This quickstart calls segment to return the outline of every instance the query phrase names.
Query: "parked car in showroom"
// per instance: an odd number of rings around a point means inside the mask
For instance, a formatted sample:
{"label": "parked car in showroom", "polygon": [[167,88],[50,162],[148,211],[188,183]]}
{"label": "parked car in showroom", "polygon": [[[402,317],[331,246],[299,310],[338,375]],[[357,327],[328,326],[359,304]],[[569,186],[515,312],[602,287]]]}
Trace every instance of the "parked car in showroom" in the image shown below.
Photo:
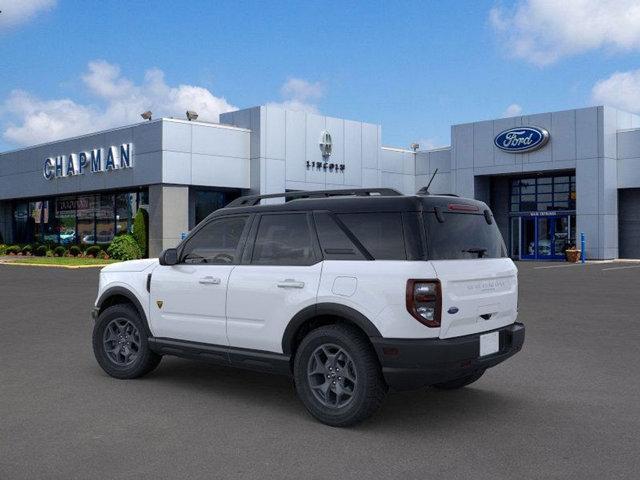
{"label": "parked car in showroom", "polygon": [[[113,264],[101,270],[98,295],[92,312],[95,319],[93,346],[97,362],[111,376],[123,379],[141,377],[156,368],[165,354],[291,376],[302,403],[315,418],[331,426],[348,426],[364,420],[377,410],[389,389],[405,390],[431,386],[442,389],[457,389],[477,381],[488,370],[521,350],[526,327],[517,321],[517,269],[506,253],[504,242],[488,207],[479,201],[451,196],[424,195],[406,196],[390,189],[356,189],[242,197],[205,218],[177,247],[165,250],[159,258]],[[264,199],[286,200],[279,204],[260,204]]]}

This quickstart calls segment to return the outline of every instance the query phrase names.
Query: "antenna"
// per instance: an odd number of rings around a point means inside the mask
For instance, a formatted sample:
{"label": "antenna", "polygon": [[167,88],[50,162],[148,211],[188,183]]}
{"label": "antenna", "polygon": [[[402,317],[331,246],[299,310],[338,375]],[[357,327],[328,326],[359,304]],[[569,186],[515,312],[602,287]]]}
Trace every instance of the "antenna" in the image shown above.
{"label": "antenna", "polygon": [[429,195],[429,188],[435,177],[438,171],[438,168],[436,168],[431,177],[427,185],[426,186],[421,188],[417,193],[419,195]]}
{"label": "antenna", "polygon": [[427,192],[429,188],[434,179],[436,174],[437,174],[438,170],[438,168],[436,168],[432,175],[432,176],[426,187]]}

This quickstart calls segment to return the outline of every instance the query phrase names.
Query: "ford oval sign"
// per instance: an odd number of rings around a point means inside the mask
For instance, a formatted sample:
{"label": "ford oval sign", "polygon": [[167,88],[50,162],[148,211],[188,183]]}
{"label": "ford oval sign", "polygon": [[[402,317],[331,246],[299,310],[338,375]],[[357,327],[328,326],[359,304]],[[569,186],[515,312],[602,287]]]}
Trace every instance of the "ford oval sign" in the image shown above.
{"label": "ford oval sign", "polygon": [[506,130],[498,134],[494,140],[494,144],[500,149],[507,152],[516,153],[521,153],[533,151],[545,145],[549,139],[549,132],[543,128],[530,126],[528,127],[519,127]]}

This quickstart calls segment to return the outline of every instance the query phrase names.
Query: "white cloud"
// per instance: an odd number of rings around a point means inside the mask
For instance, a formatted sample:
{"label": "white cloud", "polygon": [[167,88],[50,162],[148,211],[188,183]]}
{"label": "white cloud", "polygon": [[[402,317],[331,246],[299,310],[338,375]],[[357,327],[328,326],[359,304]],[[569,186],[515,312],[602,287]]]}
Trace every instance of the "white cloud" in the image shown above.
{"label": "white cloud", "polygon": [[519,104],[513,103],[508,106],[505,110],[502,115],[504,117],[509,117],[518,116],[522,114],[522,108]]}
{"label": "white cloud", "polygon": [[42,11],[53,8],[56,4],[56,0],[0,0],[0,32],[7,29],[21,24],[26,22]]}
{"label": "white cloud", "polygon": [[0,116],[4,139],[18,145],[28,145],[50,141],[141,121],[140,114],[151,109],[155,118],[166,116],[184,117],[186,110],[195,110],[199,115],[199,120],[219,122],[219,114],[237,109],[222,97],[218,97],[206,88],[183,84],[176,86],[167,85],[162,71],[157,69],[148,70],[142,83],[138,84],[122,76],[119,67],[102,60],[98,60],[89,63],[87,72],[82,76],[82,81],[96,100],[98,104],[82,105],[70,99],[42,99],[21,90],[14,90],[0,107]]}
{"label": "white cloud", "polygon": [[503,6],[494,7],[489,13],[489,21],[502,40],[508,55],[525,60],[539,66],[549,65],[564,57],[604,47],[622,51],[636,50],[640,49],[640,2],[636,0],[527,0],[521,3],[513,4],[507,8]]}
{"label": "white cloud", "polygon": [[626,72],[616,72],[606,79],[598,81],[594,86],[592,90],[592,99],[595,104],[605,104],[635,113],[640,113],[640,69]]}
{"label": "white cloud", "polygon": [[311,82],[298,78],[289,78],[282,86],[280,90],[283,100],[280,102],[271,102],[266,105],[270,106],[274,106],[290,110],[303,111],[314,113],[318,113],[318,108],[316,102],[322,98],[324,92],[324,88],[320,82]]}

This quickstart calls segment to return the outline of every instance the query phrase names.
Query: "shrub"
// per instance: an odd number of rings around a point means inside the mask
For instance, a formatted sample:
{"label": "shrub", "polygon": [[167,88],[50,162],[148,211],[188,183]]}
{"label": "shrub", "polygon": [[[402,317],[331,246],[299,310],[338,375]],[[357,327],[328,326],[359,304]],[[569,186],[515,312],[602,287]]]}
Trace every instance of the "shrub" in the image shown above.
{"label": "shrub", "polygon": [[148,213],[146,209],[140,208],[137,212],[134,218],[133,229],[133,235],[139,247],[142,257],[146,258],[148,255]]}
{"label": "shrub", "polygon": [[100,250],[100,252],[98,253],[96,258],[103,259],[109,259],[109,255],[104,250]]}
{"label": "shrub", "polygon": [[100,247],[101,246],[94,245],[89,247],[85,250],[85,255],[90,256],[97,258],[97,255],[102,251]]}
{"label": "shrub", "polygon": [[6,254],[6,249],[9,247],[3,244],[0,244],[0,256]]}
{"label": "shrub", "polygon": [[54,255],[54,254],[53,250],[49,249],[46,252],[46,257],[53,257]]}
{"label": "shrub", "polygon": [[121,260],[131,260],[141,258],[142,254],[140,249],[136,241],[133,236],[129,234],[116,236],[111,243],[107,251],[109,256],[114,259]]}
{"label": "shrub", "polygon": [[25,255],[29,255],[32,253],[33,249],[31,245],[25,245],[22,249],[22,254]]}
{"label": "shrub", "polygon": [[15,245],[7,247],[5,253],[8,255],[17,255],[21,250],[19,246]]}
{"label": "shrub", "polygon": [[75,257],[79,256],[82,252],[80,248],[76,245],[74,245],[69,248],[69,254],[74,257]]}
{"label": "shrub", "polygon": [[43,245],[40,245],[35,249],[34,254],[39,257],[43,257],[46,256],[47,252],[47,247]]}
{"label": "shrub", "polygon": [[67,251],[65,247],[63,246],[58,246],[53,250],[53,254],[57,257],[63,257],[66,253]]}

